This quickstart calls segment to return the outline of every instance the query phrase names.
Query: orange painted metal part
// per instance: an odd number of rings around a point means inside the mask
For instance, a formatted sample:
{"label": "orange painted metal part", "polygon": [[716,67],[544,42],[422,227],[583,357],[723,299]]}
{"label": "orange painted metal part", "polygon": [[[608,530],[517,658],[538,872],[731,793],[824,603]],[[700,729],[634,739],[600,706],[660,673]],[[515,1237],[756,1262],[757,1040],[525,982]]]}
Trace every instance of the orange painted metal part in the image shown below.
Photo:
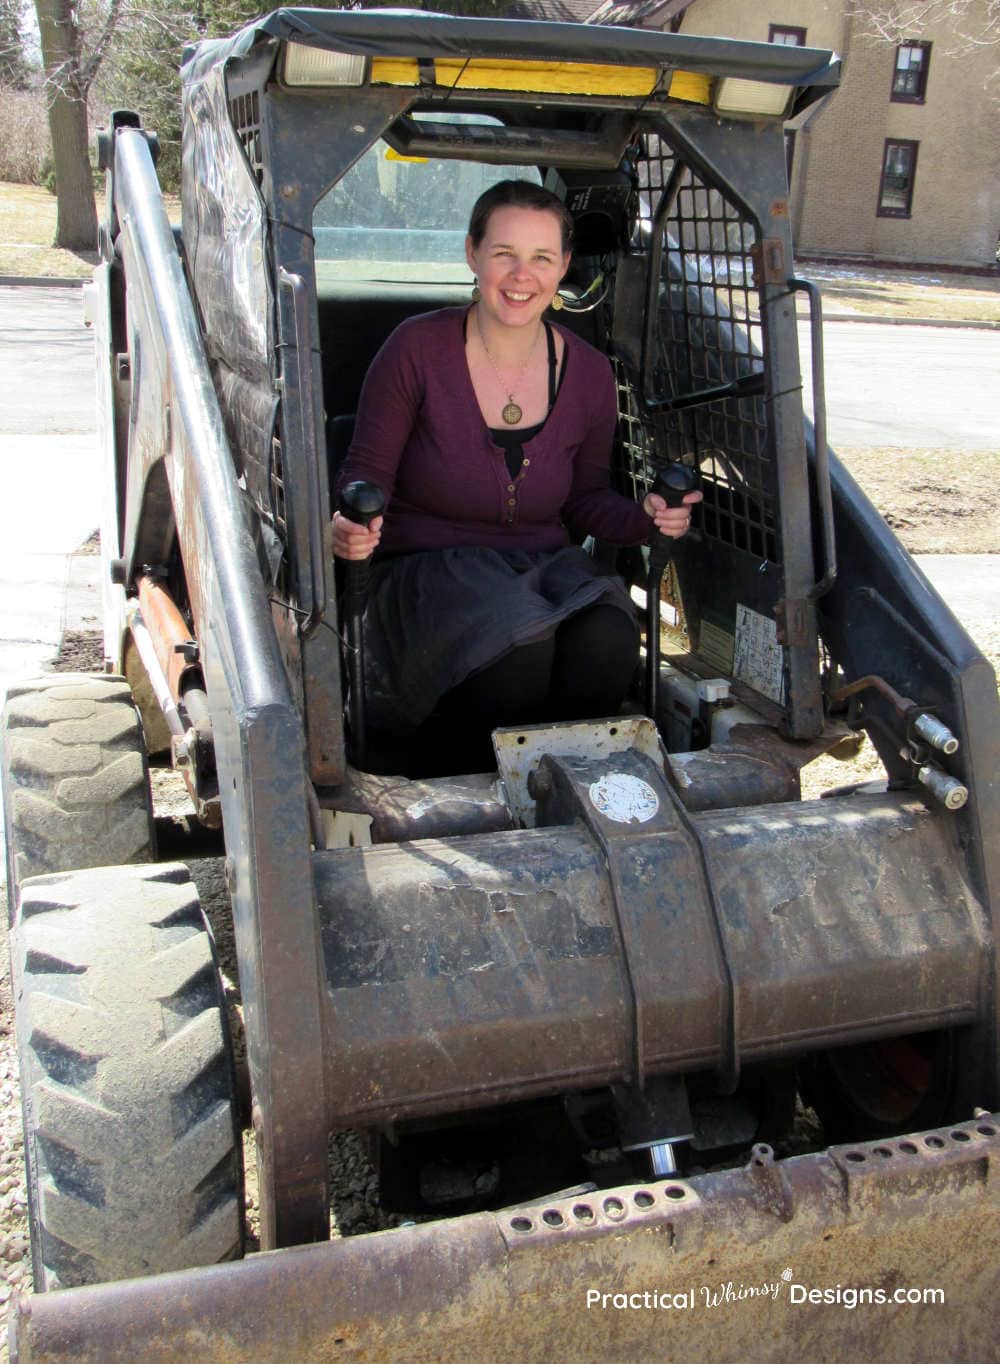
{"label": "orange painted metal part", "polygon": [[138,597],[143,621],[153,641],[157,657],[175,701],[180,700],[184,676],[196,667],[186,653],[194,643],[191,632],[174,600],[161,582],[149,576],[143,576],[138,579]]}

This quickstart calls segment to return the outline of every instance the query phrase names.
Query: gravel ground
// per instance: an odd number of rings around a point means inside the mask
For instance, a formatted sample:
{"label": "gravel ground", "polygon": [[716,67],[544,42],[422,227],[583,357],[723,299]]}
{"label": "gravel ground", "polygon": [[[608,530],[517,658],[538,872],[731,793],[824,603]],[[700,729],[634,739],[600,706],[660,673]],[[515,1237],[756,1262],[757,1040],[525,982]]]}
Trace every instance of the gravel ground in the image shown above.
{"label": "gravel ground", "polygon": [[[6,1315],[15,1290],[30,1291],[31,1275],[23,1162],[23,1141],[6,932],[0,933],[0,1364],[7,1360]],[[377,1206],[377,1181],[360,1139],[351,1132],[331,1138],[330,1161],[332,1187],[331,1232],[337,1237],[399,1224],[399,1217],[386,1217]],[[242,1029],[233,944],[221,859],[217,857],[191,858],[191,870],[216,937],[238,1059],[242,1054]],[[825,789],[878,776],[883,770],[875,752],[867,742],[858,757],[848,764],[825,758],[807,768],[803,785],[806,798],[816,798]],[[152,770],[154,806],[157,816],[182,816],[191,809],[182,780],[170,771]],[[963,623],[1000,673],[1000,610],[961,613]],[[100,665],[99,637],[79,633],[65,640],[55,670],[83,670]],[[248,1250],[258,1248],[259,1214],[253,1144],[245,1137]],[[0,922],[7,923],[5,887],[0,886]]]}

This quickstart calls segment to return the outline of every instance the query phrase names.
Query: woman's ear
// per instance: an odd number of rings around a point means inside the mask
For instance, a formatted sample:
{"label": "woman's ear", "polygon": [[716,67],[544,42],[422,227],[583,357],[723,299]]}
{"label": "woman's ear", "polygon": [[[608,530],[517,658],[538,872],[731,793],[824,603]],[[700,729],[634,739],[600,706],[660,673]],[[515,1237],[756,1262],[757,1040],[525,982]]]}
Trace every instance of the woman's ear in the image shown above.
{"label": "woman's ear", "polygon": [[565,277],[568,271],[572,257],[572,252],[563,252],[562,267],[560,277],[560,284]]}
{"label": "woman's ear", "polygon": [[475,275],[477,271],[474,255],[474,248],[471,236],[467,235],[465,239],[465,247],[466,259],[471,272]]}

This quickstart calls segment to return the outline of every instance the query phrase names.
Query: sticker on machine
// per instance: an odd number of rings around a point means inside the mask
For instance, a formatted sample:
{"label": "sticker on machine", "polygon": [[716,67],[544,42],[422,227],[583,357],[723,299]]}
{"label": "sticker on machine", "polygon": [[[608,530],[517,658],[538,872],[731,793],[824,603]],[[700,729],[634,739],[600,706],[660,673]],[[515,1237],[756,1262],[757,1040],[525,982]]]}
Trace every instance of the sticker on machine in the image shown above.
{"label": "sticker on machine", "polygon": [[780,704],[784,704],[785,688],[784,648],[778,643],[776,621],[741,604],[736,605],[736,637],[733,670],[733,676],[764,696]]}
{"label": "sticker on machine", "polygon": [[601,814],[612,821],[625,824],[646,822],[655,816],[659,808],[659,799],[654,789],[646,781],[626,773],[609,773],[592,783],[589,789],[589,797],[595,809]]}

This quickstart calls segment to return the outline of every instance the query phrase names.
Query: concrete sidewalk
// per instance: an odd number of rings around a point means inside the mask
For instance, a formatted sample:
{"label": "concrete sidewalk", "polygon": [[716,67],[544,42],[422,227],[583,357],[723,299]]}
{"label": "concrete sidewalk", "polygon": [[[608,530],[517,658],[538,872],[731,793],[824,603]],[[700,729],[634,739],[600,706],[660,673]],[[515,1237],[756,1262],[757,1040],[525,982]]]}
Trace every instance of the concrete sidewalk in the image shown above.
{"label": "concrete sidewalk", "polygon": [[17,448],[17,457],[3,460],[4,496],[0,519],[0,697],[12,680],[36,673],[54,658],[66,629],[100,629],[99,555],[75,553],[100,524],[99,459],[96,433],[64,432],[46,435],[5,434],[5,443]]}

